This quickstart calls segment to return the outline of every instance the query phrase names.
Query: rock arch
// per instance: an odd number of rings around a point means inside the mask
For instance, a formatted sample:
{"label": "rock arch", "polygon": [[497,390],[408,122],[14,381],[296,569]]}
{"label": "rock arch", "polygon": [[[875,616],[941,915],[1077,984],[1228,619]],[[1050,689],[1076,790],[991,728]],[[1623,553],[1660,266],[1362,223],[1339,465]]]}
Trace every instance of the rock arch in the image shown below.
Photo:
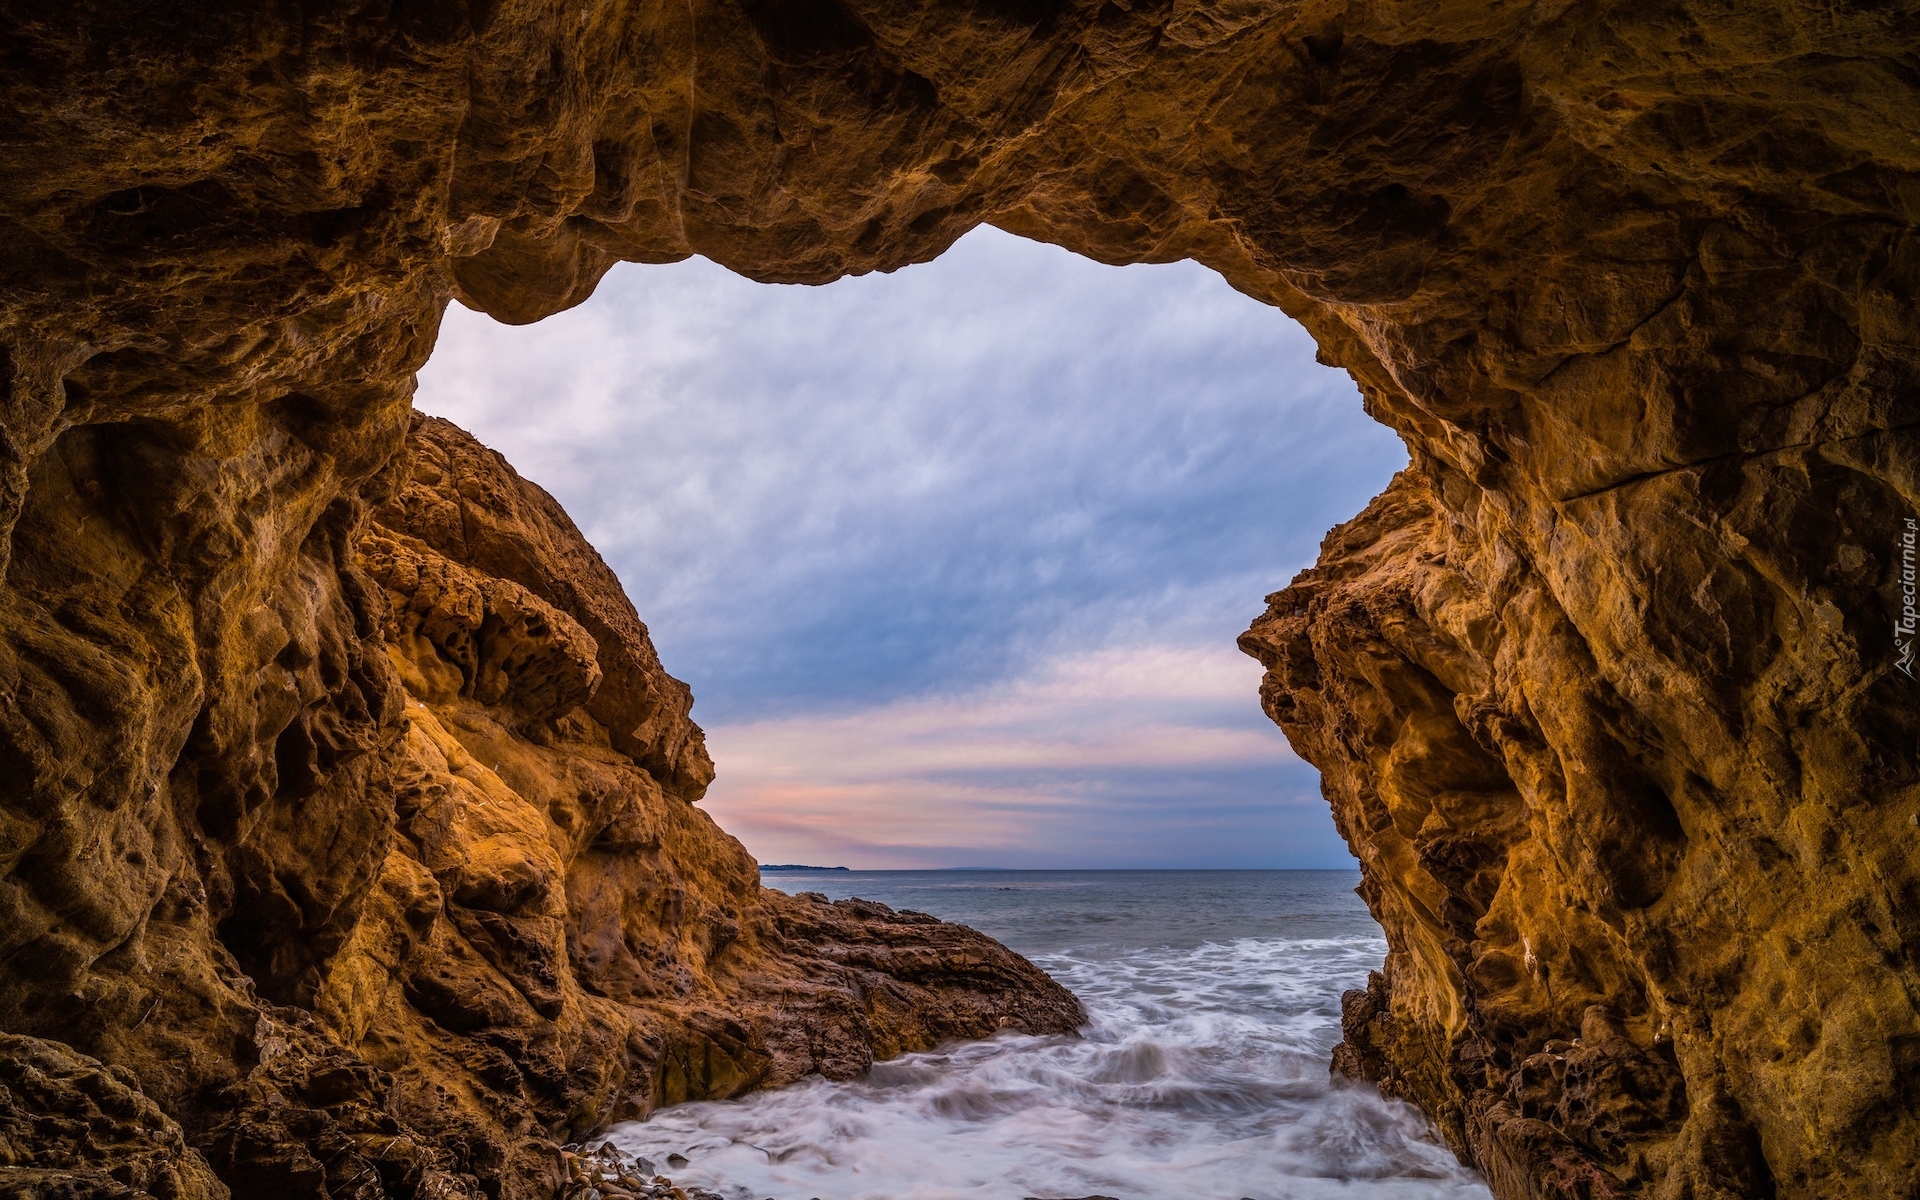
{"label": "rock arch", "polygon": [[[486,878],[446,881],[394,839],[466,778],[449,713],[470,700],[517,746],[603,743],[614,784],[550,763],[521,782],[571,781],[544,809],[599,825],[562,849],[663,846],[659,961],[597,985],[601,999],[781,938],[935,936],[873,913],[743,912],[742,857],[690,807],[710,770],[679,688],[563,513],[447,430],[408,431],[411,383],[449,297],[524,322],[577,303],[611,263],[705,255],[762,280],[815,281],[927,259],[982,221],[1115,262],[1193,257],[1302,321],[1411,449],[1413,464],[1242,639],[1269,666],[1263,701],[1323,777],[1394,948],[1383,976],[1349,999],[1342,1066],[1422,1103],[1503,1196],[1902,1196],[1919,1155],[1914,949],[1920,930],[1909,568],[1916,507],[1920,147],[1912,5],[1417,4],[1383,0],[1013,0],[889,5],[850,0],[407,0],[363,7],[8,3],[0,334],[8,383],[0,442],[0,848],[0,1025],[126,1067],[242,1192],[275,1171],[318,1194],[339,1162],[364,1163],[396,1194],[453,1186],[459,1165],[515,1196],[539,1186],[540,1140],[686,1088],[746,1086],[775,1036],[716,1001],[567,1044],[573,1089],[499,1065],[502,1013],[446,1011],[457,1065],[396,1100],[356,1044],[351,960],[369,988],[458,902],[530,1011],[573,1002],[537,981],[594,955],[588,918],[537,883],[572,861],[474,834]],[[894,1023],[846,1011],[819,1024],[883,1050],[928,1034],[973,985],[926,979]],[[1011,965],[985,991],[1056,1022],[1059,1003]],[[300,1121],[336,1138],[333,1165],[302,1166]],[[476,677],[438,690],[425,668],[466,655]],[[475,691],[482,663],[529,694]],[[410,977],[408,1004],[437,1004],[431,978]]]}

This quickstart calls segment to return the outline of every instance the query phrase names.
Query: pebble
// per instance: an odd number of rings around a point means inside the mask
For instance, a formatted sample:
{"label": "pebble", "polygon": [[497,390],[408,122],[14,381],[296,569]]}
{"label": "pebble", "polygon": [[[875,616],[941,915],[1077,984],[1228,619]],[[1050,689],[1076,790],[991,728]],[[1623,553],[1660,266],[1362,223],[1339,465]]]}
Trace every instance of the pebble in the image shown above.
{"label": "pebble", "polygon": [[[556,1195],[556,1200],[726,1200],[721,1195],[701,1188],[676,1186],[670,1178],[656,1173],[653,1164],[646,1159],[624,1154],[608,1142],[592,1148],[576,1144],[563,1148],[562,1155],[568,1181]],[[667,1160],[676,1166],[686,1165],[688,1159],[676,1153]]]}

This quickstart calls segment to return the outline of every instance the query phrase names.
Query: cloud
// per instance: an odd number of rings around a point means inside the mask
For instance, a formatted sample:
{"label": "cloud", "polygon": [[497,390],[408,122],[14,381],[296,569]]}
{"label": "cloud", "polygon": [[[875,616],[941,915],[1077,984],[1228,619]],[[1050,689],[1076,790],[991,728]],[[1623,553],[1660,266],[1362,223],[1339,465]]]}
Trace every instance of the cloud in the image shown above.
{"label": "cloud", "polygon": [[[756,285],[705,261],[615,269],[588,303],[528,328],[509,328],[455,307],[422,379],[417,403],[470,429],[557,496],[620,575],[670,668],[694,687],[697,719],[713,731],[897,712],[942,696],[1007,697],[1103,647],[1206,647],[1225,655],[1267,594],[1311,561],[1324,531],[1358,511],[1406,459],[1397,438],[1365,417],[1350,379],[1314,363],[1312,342],[1298,326],[1192,263],[1113,268],[983,227],[931,264],[814,287]],[[1218,765],[1207,802],[1199,766],[1153,786],[1191,789],[1195,822],[1276,784],[1242,766]],[[1155,836],[1127,784],[1113,773],[1081,789]],[[1249,730],[1262,722],[1250,681],[1215,719]],[[1038,708],[998,728],[1008,747],[1043,728]],[[737,766],[716,735],[722,777]]]}
{"label": "cloud", "polygon": [[853,860],[863,867],[994,865],[1133,867],[1192,864],[1251,866],[1339,864],[1340,847],[1330,837],[1311,771],[1292,754],[1278,730],[1247,708],[1260,676],[1257,663],[1217,645],[1114,645],[1044,662],[1031,674],[958,693],[905,699],[853,713],[788,717],[716,727],[708,732],[721,772],[704,806],[764,861]]}

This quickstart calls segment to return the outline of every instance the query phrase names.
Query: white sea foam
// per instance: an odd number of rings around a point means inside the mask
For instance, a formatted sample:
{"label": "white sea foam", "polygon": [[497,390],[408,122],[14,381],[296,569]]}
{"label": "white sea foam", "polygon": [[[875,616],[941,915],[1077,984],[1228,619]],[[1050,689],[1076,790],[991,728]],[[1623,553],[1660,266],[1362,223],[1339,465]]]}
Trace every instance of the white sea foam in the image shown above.
{"label": "white sea foam", "polygon": [[1081,997],[1092,1021],[1083,1038],[1004,1036],[877,1064],[867,1078],[842,1084],[816,1079],[737,1101],[684,1105],[611,1131],[616,1145],[659,1161],[677,1151],[690,1161],[671,1175],[741,1200],[996,1200],[1103,1195],[1129,1200],[1303,1200],[1336,1197],[1376,1200],[1485,1200],[1486,1187],[1433,1138],[1417,1109],[1329,1080],[1327,1061],[1337,1030],[1338,994],[1381,960],[1385,945],[1372,936],[1315,939],[1243,938],[1186,949],[1139,949],[1103,956],[1035,955],[1037,961]]}

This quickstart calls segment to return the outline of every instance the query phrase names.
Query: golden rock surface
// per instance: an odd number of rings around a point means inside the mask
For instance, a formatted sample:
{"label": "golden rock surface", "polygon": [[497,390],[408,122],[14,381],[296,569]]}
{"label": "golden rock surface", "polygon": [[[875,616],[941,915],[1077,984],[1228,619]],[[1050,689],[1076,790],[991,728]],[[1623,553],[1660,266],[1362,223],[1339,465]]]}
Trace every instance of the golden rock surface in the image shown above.
{"label": "golden rock surface", "polygon": [[[169,781],[172,804],[140,812],[147,840],[100,864],[126,828],[102,821],[62,869],[130,892],[129,868],[154,864],[169,877],[118,947],[66,964],[52,928],[17,926],[3,995],[23,1053],[110,1069],[162,1128],[136,1147],[169,1133],[194,1195],[362,1195],[369,1180],[396,1194],[543,1196],[564,1182],[558,1144],[660,1106],[793,1082],[810,1072],[850,1079],[879,1058],[1003,1030],[1070,1033],[1083,1019],[1075,999],[1031,964],[973,930],[860,900],[830,902],[763,889],[752,857],[693,804],[712,775],[686,687],[666,674],[617,580],[553,500],[452,424],[416,415],[407,449],[387,467],[398,489],[360,526],[351,557],[303,574],[247,622],[275,652],[233,712],[256,723],[245,760]],[[18,1104],[43,1124],[13,1166],[111,1167],[120,1156],[54,1131],[92,1093],[43,1086]],[[47,877],[28,852],[12,886],[17,898]],[[213,735],[195,728],[179,757],[188,764]]]}
{"label": "golden rock surface", "polygon": [[[410,0],[367,6],[11,0],[0,5],[0,1029],[65,1044],[135,1078],[237,1193],[455,1196],[476,1177],[513,1196],[536,1188],[542,1139],[798,1063],[858,1062],[861,1011],[880,1053],[894,993],[840,975],[778,1022],[784,961],[863,970],[865,938],[949,937],[897,918],[755,897],[745,858],[689,808],[710,767],[635,618],[533,495],[448,430],[406,452],[413,375],[450,297],[516,322],[557,312],[589,292],[614,261],[663,262],[697,252],[762,280],[819,281],[936,255],[982,221],[1112,261],[1197,258],[1303,322],[1407,443],[1413,463],[1243,643],[1269,666],[1265,699],[1322,770],[1394,950],[1376,984],[1349,999],[1345,1067],[1417,1100],[1508,1197],[1882,1197],[1920,1194],[1920,686],[1902,669],[1903,540],[1920,505],[1920,13],[1910,1],[1819,6],[1777,0]],[[899,1029],[989,994],[941,984]]]}

